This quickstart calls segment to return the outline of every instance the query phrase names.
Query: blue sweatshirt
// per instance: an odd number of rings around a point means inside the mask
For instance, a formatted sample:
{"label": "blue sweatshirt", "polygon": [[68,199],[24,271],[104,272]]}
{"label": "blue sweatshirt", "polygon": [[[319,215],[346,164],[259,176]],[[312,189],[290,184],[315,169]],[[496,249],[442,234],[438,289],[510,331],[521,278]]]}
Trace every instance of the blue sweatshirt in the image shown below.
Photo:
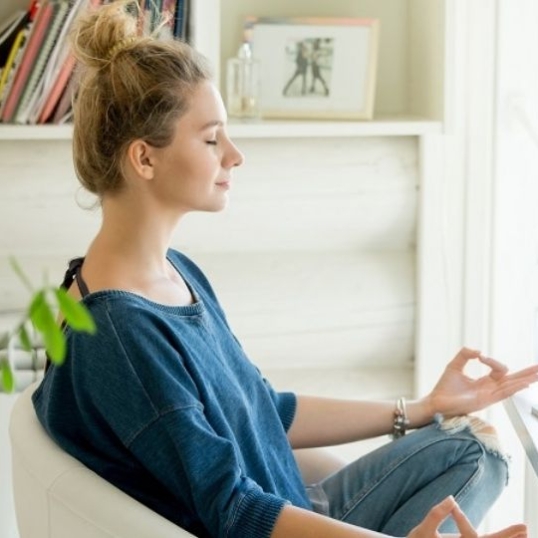
{"label": "blue sweatshirt", "polygon": [[188,285],[195,298],[195,304],[179,307],[161,305],[126,291],[110,290],[91,293],[82,299],[97,323],[97,333],[93,336],[67,330],[68,354],[64,365],[50,367],[34,395],[34,405],[40,421],[49,434],[63,449],[131,496],[197,536],[259,538],[269,536],[285,503],[311,509],[286,433],[294,418],[297,397],[291,393],[276,393],[249,360],[228,326],[225,316],[208,281],[194,263],[180,253],[170,250],[169,259]]}

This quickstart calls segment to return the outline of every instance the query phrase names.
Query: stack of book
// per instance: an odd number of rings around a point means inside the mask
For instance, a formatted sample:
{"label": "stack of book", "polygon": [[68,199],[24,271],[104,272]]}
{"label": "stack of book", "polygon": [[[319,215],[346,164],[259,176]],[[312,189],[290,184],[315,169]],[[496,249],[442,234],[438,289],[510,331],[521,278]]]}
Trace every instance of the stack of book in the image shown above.
{"label": "stack of book", "polygon": [[[89,5],[96,6],[110,0],[31,0],[28,9],[15,11],[9,19],[0,25],[0,122],[18,124],[66,123],[70,120],[75,87],[73,74],[77,64],[70,50],[68,35],[77,14]],[[188,0],[138,0],[141,27],[146,31],[157,32],[160,38],[174,38],[188,41]]]}

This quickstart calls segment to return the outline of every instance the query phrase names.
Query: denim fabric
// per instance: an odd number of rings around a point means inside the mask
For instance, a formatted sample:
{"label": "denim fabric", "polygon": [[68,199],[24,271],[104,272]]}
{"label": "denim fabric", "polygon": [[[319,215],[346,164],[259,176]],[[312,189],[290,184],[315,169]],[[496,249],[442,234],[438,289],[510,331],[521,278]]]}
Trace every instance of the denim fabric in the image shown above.
{"label": "denim fabric", "polygon": [[[307,489],[315,510],[336,519],[393,536],[406,536],[425,516],[431,507],[448,496],[453,495],[473,524],[478,525],[488,509],[495,501],[506,484],[508,477],[507,459],[497,451],[485,446],[468,428],[457,431],[446,430],[434,423],[387,444],[357,460],[320,483]],[[457,529],[450,517],[441,525],[440,532],[457,533]]]}
{"label": "denim fabric", "polygon": [[247,358],[231,331],[210,285],[196,266],[181,254],[171,251],[168,257],[190,287],[196,299],[195,304],[182,307],[165,306],[124,291],[101,291],[89,294],[83,300],[96,321],[97,332],[95,336],[67,331],[68,355],[64,365],[50,367],[34,396],[34,405],[41,423],[61,447],[109,481],[157,512],[198,536],[256,538],[268,537],[283,506],[290,503],[307,509],[311,507],[286,435],[295,413],[296,399],[292,393],[276,393]]}

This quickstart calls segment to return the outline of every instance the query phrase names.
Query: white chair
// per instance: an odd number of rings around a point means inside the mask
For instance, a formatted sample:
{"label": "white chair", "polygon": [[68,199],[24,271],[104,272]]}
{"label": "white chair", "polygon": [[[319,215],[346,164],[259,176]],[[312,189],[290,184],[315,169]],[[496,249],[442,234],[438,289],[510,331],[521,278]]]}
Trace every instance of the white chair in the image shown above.
{"label": "white chair", "polygon": [[[24,390],[15,403],[10,419],[14,498],[18,526],[21,538],[177,538],[193,536],[124,493],[89,469],[58,447],[50,438],[37,420],[30,396],[35,388],[34,384]],[[308,482],[315,481],[339,469],[345,462],[328,451],[316,449],[297,451],[296,456],[302,469],[308,476]]]}

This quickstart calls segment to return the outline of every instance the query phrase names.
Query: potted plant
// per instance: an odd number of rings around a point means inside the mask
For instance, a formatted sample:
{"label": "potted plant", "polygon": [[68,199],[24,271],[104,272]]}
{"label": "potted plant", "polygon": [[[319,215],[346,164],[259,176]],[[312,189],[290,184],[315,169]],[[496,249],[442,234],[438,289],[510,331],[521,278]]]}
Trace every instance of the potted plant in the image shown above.
{"label": "potted plant", "polygon": [[[69,295],[65,289],[46,284],[36,289],[15,259],[11,257],[10,262],[13,269],[30,293],[28,304],[20,319],[13,328],[0,335],[0,350],[8,348],[12,339],[18,337],[23,348],[30,352],[32,348],[32,340],[30,336],[30,329],[32,325],[36,332],[41,335],[46,352],[51,361],[57,364],[63,363],[66,355],[66,341],[64,333],[58,322],[58,315],[63,319],[64,324],[76,331],[95,333],[96,327],[92,317],[84,305]],[[6,392],[12,392],[16,389],[12,365],[7,352],[5,357],[0,357],[0,389]]]}

